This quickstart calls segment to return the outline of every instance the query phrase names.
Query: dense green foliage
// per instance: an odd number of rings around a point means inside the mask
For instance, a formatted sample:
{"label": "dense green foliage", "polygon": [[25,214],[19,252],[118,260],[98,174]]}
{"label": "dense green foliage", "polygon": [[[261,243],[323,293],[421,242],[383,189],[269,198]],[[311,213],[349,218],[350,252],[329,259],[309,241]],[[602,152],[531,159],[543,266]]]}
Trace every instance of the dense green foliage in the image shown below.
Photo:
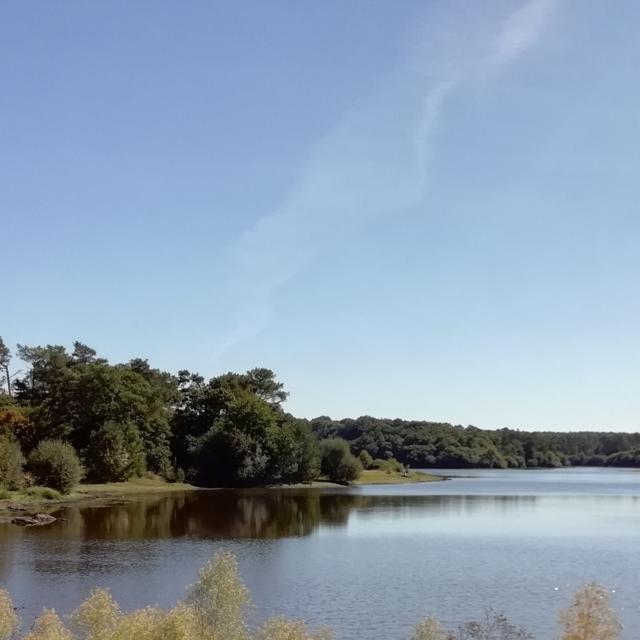
{"label": "dense green foliage", "polygon": [[323,440],[320,445],[321,455],[321,471],[329,480],[340,483],[353,481],[358,478],[362,470],[362,466],[359,459],[352,454],[347,442],[340,438],[330,438],[332,439]]}
{"label": "dense green foliage", "polygon": [[[288,394],[270,369],[256,368],[243,374],[229,373],[207,380],[184,369],[176,376],[151,368],[145,360],[135,359],[125,364],[112,365],[86,345],[76,342],[70,354],[63,346],[33,347],[18,345],[17,354],[28,366],[27,372],[6,385],[7,393],[0,392],[0,438],[17,445],[27,454],[38,449],[44,439],[56,439],[69,444],[81,458],[89,479],[96,482],[123,481],[148,471],[174,481],[186,479],[207,486],[245,486],[266,483],[310,481],[318,477],[320,467],[319,444],[308,423],[285,413],[281,407]],[[8,365],[11,355],[7,348],[3,358]],[[38,478],[51,477],[41,472]]]}
{"label": "dense green foliage", "polygon": [[325,416],[310,421],[313,429],[321,439],[339,437],[348,441],[355,455],[365,450],[372,458],[394,458],[404,464],[416,468],[440,467],[449,468],[462,468],[475,467],[496,468],[555,467],[567,465],[585,465],[640,466],[640,433],[554,432],[529,432],[506,429],[496,430],[482,430],[472,426],[466,428],[445,423],[379,419],[366,416],[360,418],[334,421]]}
{"label": "dense green foliage", "polygon": [[291,482],[312,480],[317,476],[319,467],[318,444],[308,424],[284,413],[280,405],[286,398],[286,394],[269,369],[255,369],[244,374],[225,374],[206,383],[202,377],[185,371],[180,372],[178,382],[181,398],[173,416],[175,462],[178,467],[187,469],[187,479],[206,486],[247,485],[274,482]]}
{"label": "dense green foliage", "polygon": [[19,490],[24,484],[23,467],[25,460],[18,443],[6,437],[0,437],[0,487],[9,490]]}
{"label": "dense green foliage", "polygon": [[358,458],[361,464],[363,469],[368,469],[372,468],[373,464],[373,458],[365,448],[359,452]]}
{"label": "dense green foliage", "polygon": [[[45,440],[59,440],[72,446],[86,468],[88,478],[97,482],[126,480],[148,471],[172,481],[183,479],[206,486],[248,486],[260,484],[304,482],[323,477],[339,482],[355,480],[361,468],[402,470],[406,467],[498,467],[551,467],[567,465],[640,466],[640,433],[564,433],[528,432],[505,429],[492,431],[441,423],[378,419],[367,416],[336,421],[324,416],[310,421],[296,418],[282,410],[288,395],[271,370],[259,367],[242,374],[231,372],[208,379],[184,369],[175,375],[152,368],[146,360],[134,359],[124,364],[111,364],[86,345],[76,341],[71,352],[57,345],[31,347],[18,344],[17,354],[27,367],[9,376],[11,352],[0,339],[0,361],[4,391],[0,386],[0,484],[6,487],[22,485],[22,460],[16,446],[27,456]],[[8,466],[7,447],[14,447],[16,464]]]}
{"label": "dense green foliage", "polygon": [[37,484],[52,488],[64,494],[69,493],[80,480],[83,472],[81,464],[73,447],[67,443],[57,440],[42,440],[30,453],[28,459],[28,468]]}
{"label": "dense green foliage", "polygon": [[143,474],[145,470],[146,459],[143,442],[137,426],[131,422],[120,424],[109,420],[97,430],[91,433],[85,457],[86,461],[88,478],[95,482],[121,482]]}
{"label": "dense green foliage", "polygon": [[[43,610],[22,640],[120,640],[132,638],[139,640],[332,640],[335,635],[327,628],[311,631],[303,621],[280,617],[270,618],[254,631],[248,623],[249,593],[240,577],[235,556],[225,553],[216,555],[200,573],[198,581],[188,590],[186,599],[172,608],[149,607],[131,611],[123,610],[108,591],[96,588],[73,613],[66,622],[51,609]],[[619,640],[622,628],[616,613],[611,607],[608,591],[593,582],[578,592],[569,606],[560,612],[561,640]],[[514,624],[500,613],[487,608],[480,618],[462,623],[452,630],[446,629],[432,616],[414,626],[410,640],[532,640],[533,636],[525,629]],[[0,588],[0,640],[16,639],[21,622],[8,592]]]}

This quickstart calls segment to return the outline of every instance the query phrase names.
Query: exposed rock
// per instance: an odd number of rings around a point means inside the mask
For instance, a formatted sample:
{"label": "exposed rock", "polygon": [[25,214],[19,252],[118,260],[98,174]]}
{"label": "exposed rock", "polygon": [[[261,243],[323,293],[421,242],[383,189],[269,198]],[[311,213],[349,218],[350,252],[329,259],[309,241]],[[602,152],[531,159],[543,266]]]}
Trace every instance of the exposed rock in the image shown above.
{"label": "exposed rock", "polygon": [[33,518],[40,524],[48,524],[52,523],[56,521],[55,517],[49,514],[43,513],[38,513],[33,516]]}
{"label": "exposed rock", "polygon": [[19,516],[12,519],[10,523],[20,526],[41,526],[45,525],[50,524],[56,521],[56,518],[48,514],[42,513],[38,513],[31,516]]}
{"label": "exposed rock", "polygon": [[20,503],[9,503],[6,507],[9,511],[23,512],[28,510],[28,508],[24,505]]}

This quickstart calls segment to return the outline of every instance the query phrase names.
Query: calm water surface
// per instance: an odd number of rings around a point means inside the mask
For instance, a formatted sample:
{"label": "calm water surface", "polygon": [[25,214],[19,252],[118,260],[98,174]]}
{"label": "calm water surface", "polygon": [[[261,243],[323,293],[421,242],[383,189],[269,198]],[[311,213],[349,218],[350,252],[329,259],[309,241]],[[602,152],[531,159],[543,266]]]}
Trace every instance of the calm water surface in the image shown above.
{"label": "calm water surface", "polygon": [[409,629],[420,617],[433,613],[450,625],[479,614],[484,606],[492,606],[533,631],[540,640],[556,638],[555,613],[581,584],[595,579],[615,591],[614,600],[625,625],[624,640],[640,639],[640,472],[630,470],[576,469],[533,471],[447,471],[442,474],[460,476],[443,483],[328,490],[207,491],[140,498],[135,501],[88,507],[70,506],[56,514],[66,519],[48,527],[23,529],[0,524],[0,583],[11,591],[24,619],[29,620],[45,605],[67,614],[96,586],[107,586],[127,609],[150,604],[171,605],[183,596],[185,586],[195,581],[198,569],[218,550],[234,551],[253,598],[252,621],[279,613],[334,627],[338,640],[362,640],[374,637],[398,640],[408,637]]}

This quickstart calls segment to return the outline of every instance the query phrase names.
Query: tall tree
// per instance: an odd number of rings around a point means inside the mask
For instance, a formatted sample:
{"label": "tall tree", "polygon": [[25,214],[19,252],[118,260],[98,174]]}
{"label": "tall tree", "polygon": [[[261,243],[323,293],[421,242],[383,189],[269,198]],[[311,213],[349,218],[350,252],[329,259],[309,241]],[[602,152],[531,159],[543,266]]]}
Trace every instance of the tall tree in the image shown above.
{"label": "tall tree", "polygon": [[9,364],[11,360],[11,353],[8,347],[4,343],[2,337],[0,337],[0,367],[3,371],[6,379],[7,394],[11,397],[12,396],[11,383],[11,378],[9,368]]}
{"label": "tall tree", "polygon": [[287,398],[289,394],[284,389],[284,385],[276,380],[276,376],[272,370],[265,368],[253,368],[247,372],[246,377],[247,377],[249,389],[258,397],[275,407],[279,407]]}

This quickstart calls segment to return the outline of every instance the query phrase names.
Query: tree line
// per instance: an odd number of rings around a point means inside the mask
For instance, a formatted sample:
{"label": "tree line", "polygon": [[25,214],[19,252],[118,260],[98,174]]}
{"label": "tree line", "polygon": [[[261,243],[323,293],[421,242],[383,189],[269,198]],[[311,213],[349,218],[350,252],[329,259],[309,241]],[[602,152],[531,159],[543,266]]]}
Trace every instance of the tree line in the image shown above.
{"label": "tree line", "polygon": [[0,338],[0,371],[4,373],[3,389],[0,393],[0,484],[10,489],[24,482],[42,482],[68,492],[81,475],[93,482],[123,481],[150,471],[172,481],[186,480],[201,486],[249,486],[261,484],[305,482],[322,477],[345,483],[358,477],[362,466],[463,467],[550,467],[568,465],[640,466],[640,434],[579,432],[575,433],[528,432],[505,429],[492,431],[441,423],[375,419],[367,416],[336,421],[324,416],[311,420],[297,418],[283,410],[288,394],[271,369],[256,368],[244,373],[228,373],[208,379],[184,369],[175,375],[152,367],[147,360],[136,358],[126,363],[112,364],[87,345],[76,341],[70,351],[59,345],[36,346],[18,345],[15,354],[24,364],[24,370],[12,368],[12,352]]}
{"label": "tree line", "polygon": [[288,394],[270,369],[256,368],[242,374],[228,373],[208,379],[184,369],[175,375],[152,368],[146,360],[135,359],[123,364],[111,364],[86,345],[76,341],[71,351],[60,345],[34,346],[18,345],[16,353],[27,369],[11,374],[11,353],[0,338],[0,365],[5,373],[5,389],[0,395],[0,484],[13,490],[25,479],[68,492],[83,474],[88,481],[99,482],[123,481],[150,471],[172,481],[186,480],[201,486],[248,486],[260,484],[306,482],[323,476],[337,482],[353,481],[360,471],[360,465],[343,441],[319,441],[308,422],[286,413],[282,407]]}
{"label": "tree line", "polygon": [[369,416],[335,421],[325,416],[310,421],[313,430],[321,438],[341,438],[347,441],[355,454],[365,451],[372,458],[393,458],[405,465],[421,468],[437,467],[446,468],[525,468],[575,466],[603,466],[640,467],[640,433],[598,432],[530,432],[512,429],[484,430],[476,427],[434,422],[378,419]]}

